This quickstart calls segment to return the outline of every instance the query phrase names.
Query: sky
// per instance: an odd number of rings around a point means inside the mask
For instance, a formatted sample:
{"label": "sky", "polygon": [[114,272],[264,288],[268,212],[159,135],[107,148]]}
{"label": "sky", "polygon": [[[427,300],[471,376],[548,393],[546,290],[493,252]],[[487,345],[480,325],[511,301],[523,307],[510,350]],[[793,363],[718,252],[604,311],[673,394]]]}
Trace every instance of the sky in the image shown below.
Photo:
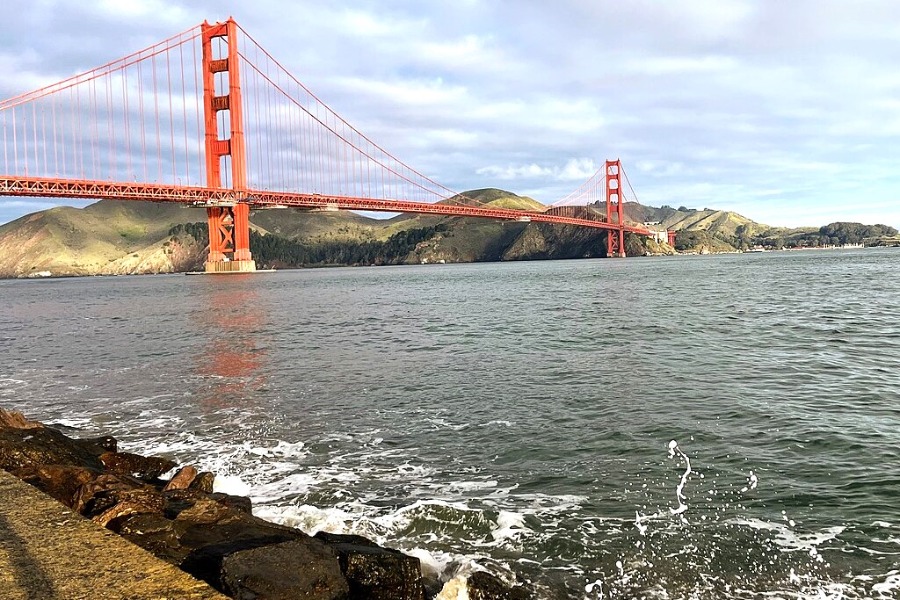
{"label": "sky", "polygon": [[[820,226],[837,220],[900,225],[900,5],[894,0],[564,0],[344,1],[230,0],[94,0],[87,2],[44,0],[4,0],[0,8],[0,98],[6,98],[86,70],[142,48],[205,21],[233,18],[303,83],[351,124],[408,164],[455,191],[496,186],[550,204],[576,189],[608,159],[619,158],[641,204],[730,210],[771,226]],[[53,205],[40,200],[0,198],[0,223]]]}

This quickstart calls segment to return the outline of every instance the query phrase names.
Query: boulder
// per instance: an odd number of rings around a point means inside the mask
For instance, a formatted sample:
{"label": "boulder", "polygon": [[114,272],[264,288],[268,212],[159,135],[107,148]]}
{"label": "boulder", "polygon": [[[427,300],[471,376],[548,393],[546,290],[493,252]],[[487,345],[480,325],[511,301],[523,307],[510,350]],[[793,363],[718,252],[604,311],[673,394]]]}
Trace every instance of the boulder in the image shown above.
{"label": "boulder", "polygon": [[200,472],[190,485],[190,488],[195,490],[207,493],[212,493],[215,479],[215,474],[208,472]]}
{"label": "boulder", "polygon": [[126,452],[107,452],[100,455],[99,459],[107,470],[116,474],[130,475],[143,480],[155,480],[162,474],[176,467],[177,463],[171,460],[160,457],[148,457]]}
{"label": "boulder", "polygon": [[154,491],[144,490],[133,490],[120,494],[117,503],[103,512],[92,517],[93,521],[104,527],[108,527],[109,523],[114,520],[129,515],[145,513],[161,514],[163,506],[163,497]]}
{"label": "boulder", "polygon": [[243,496],[238,496],[218,492],[214,493],[209,493],[208,498],[217,502],[227,507],[235,509],[248,514],[252,514],[252,502],[250,498]]}
{"label": "boulder", "polygon": [[80,486],[73,499],[72,509],[87,517],[91,518],[99,515],[121,502],[128,501],[145,506],[148,512],[157,512],[162,513],[165,505],[165,499],[158,490],[126,476],[110,474],[103,474]]}
{"label": "boulder", "polygon": [[150,513],[140,513],[121,516],[111,519],[106,526],[126,539],[150,552],[159,558],[177,566],[185,559],[192,549],[181,545],[175,529],[175,523],[161,515]]}
{"label": "boulder", "polygon": [[45,427],[42,423],[26,419],[22,413],[14,411],[10,411],[0,408],[0,428],[27,429]]}
{"label": "boulder", "polygon": [[93,481],[100,475],[100,471],[78,466],[54,465],[31,465],[13,472],[16,476],[72,509],[75,503],[75,496],[81,486]]}
{"label": "boulder", "polygon": [[75,441],[83,445],[87,445],[94,448],[98,457],[105,452],[117,452],[118,446],[118,442],[116,438],[108,435],[94,438],[75,439]]}
{"label": "boulder", "polygon": [[293,600],[299,598],[314,600],[345,600],[350,599],[348,582],[344,578],[336,555],[328,546],[314,538],[305,537],[296,540],[229,553],[221,559],[219,581],[217,587],[226,594],[236,599],[247,600],[262,598],[269,600]]}
{"label": "boulder", "polygon": [[478,571],[468,576],[467,582],[468,600],[530,600],[533,596],[527,589],[521,586],[509,586],[496,576],[486,572]]}
{"label": "boulder", "polygon": [[83,467],[99,471],[103,469],[103,464],[91,448],[92,445],[80,443],[57,430],[45,427],[24,428],[0,427],[0,467],[8,471],[47,465],[58,465]]}
{"label": "boulder", "polygon": [[419,559],[391,549],[384,548],[361,536],[334,534],[319,532],[316,537],[323,541],[337,554],[341,570],[350,587],[350,600],[424,600],[424,588]]}
{"label": "boulder", "polygon": [[198,473],[195,467],[189,465],[179,469],[169,482],[164,486],[163,491],[167,491],[177,489],[188,489],[196,478]]}

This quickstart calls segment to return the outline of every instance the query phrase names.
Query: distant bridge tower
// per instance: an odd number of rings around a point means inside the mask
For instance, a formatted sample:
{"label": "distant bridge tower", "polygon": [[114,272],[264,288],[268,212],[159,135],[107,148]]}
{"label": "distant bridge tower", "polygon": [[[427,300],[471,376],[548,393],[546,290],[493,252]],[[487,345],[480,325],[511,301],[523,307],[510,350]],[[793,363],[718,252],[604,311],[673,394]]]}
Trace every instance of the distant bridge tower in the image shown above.
{"label": "distant bridge tower", "polygon": [[607,222],[618,226],[616,230],[611,229],[607,231],[607,257],[625,257],[624,229],[625,223],[623,197],[621,193],[621,164],[620,159],[606,161],[606,216]]}
{"label": "distant bridge tower", "polygon": [[[202,24],[202,65],[204,96],[205,140],[207,188],[222,188],[222,167],[224,162],[237,200],[232,206],[207,206],[210,249],[205,271],[211,273],[256,271],[256,266],[249,249],[249,205],[245,202],[247,187],[247,170],[240,82],[236,22],[230,18],[224,23]],[[212,41],[217,38],[224,39],[228,49],[224,57],[214,58]],[[217,116],[220,111],[228,112],[228,126],[224,132],[219,132]],[[217,96],[216,84],[218,73],[226,74],[217,79],[225,89]],[[221,133],[231,136],[222,139]]]}

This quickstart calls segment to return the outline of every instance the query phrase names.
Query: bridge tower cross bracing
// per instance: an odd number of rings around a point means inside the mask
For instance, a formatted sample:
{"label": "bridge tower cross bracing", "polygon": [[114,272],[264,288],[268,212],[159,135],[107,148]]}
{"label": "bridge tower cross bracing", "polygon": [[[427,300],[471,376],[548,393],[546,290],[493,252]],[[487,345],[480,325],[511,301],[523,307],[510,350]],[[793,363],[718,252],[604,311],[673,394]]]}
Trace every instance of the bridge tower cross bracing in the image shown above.
{"label": "bridge tower cross bracing", "polygon": [[[224,162],[236,202],[231,206],[207,206],[210,248],[205,270],[209,273],[256,271],[256,266],[249,249],[249,205],[244,201],[247,190],[247,167],[240,82],[237,31],[236,22],[230,18],[226,22],[211,24],[205,22],[201,25],[205,131],[205,144],[207,187],[223,189],[222,167]],[[213,40],[222,40],[227,48],[224,57],[216,58],[213,49]],[[219,131],[219,112],[228,112],[228,127],[223,131]],[[227,89],[217,96],[216,81],[221,81],[227,78]]]}
{"label": "bridge tower cross bracing", "polygon": [[606,188],[606,218],[608,223],[617,225],[616,229],[607,230],[607,257],[625,257],[624,229],[625,223],[623,197],[621,193],[621,164],[620,159],[607,160],[605,164]]}

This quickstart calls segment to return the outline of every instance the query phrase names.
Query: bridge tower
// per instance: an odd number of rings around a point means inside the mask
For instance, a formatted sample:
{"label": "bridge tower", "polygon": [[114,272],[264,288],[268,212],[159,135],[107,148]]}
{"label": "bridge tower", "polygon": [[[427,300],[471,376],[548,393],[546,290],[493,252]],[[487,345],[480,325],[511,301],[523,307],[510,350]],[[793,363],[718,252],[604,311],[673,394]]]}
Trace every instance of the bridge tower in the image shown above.
{"label": "bridge tower", "polygon": [[611,229],[607,231],[607,257],[625,257],[624,228],[625,224],[624,215],[624,204],[621,192],[621,164],[620,159],[606,161],[606,218],[608,223],[614,223],[618,226],[616,230]]}
{"label": "bridge tower", "polygon": [[[204,98],[206,172],[207,188],[223,188],[222,171],[225,166],[226,181],[229,177],[236,201],[233,205],[207,206],[210,248],[205,270],[209,273],[244,272],[255,271],[256,266],[249,249],[249,205],[244,201],[247,190],[247,170],[238,53],[237,24],[231,17],[226,22],[211,24],[204,22],[201,27],[202,45],[202,66]],[[227,112],[227,122],[223,118],[223,129],[219,131],[219,112]],[[218,49],[225,45],[224,56],[214,54],[214,40]],[[221,86],[221,94],[216,87],[217,80]]]}

